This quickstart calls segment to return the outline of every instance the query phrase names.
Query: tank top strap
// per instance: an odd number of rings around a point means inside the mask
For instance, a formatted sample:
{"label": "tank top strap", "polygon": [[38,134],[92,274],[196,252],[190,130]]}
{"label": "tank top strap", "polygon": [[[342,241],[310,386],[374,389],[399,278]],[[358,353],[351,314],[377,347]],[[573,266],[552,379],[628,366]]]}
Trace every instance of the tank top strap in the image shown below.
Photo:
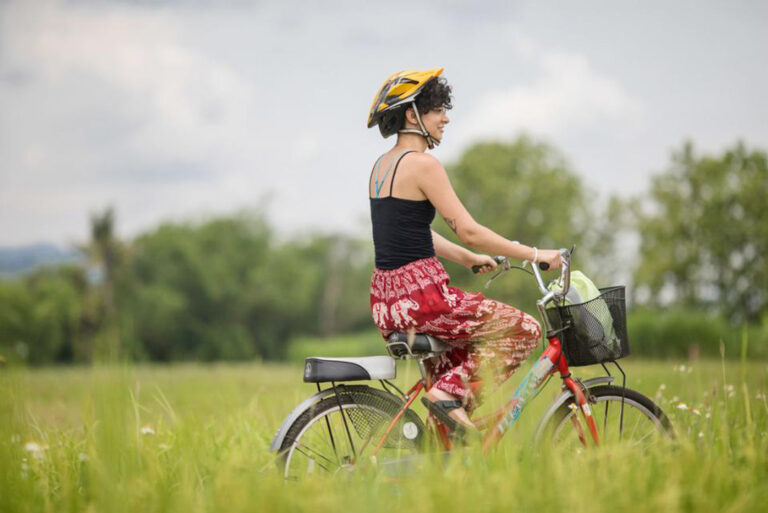
{"label": "tank top strap", "polygon": [[392,176],[390,183],[390,186],[389,197],[393,196],[392,195],[393,186],[398,166],[403,157],[409,153],[411,153],[415,151],[413,150],[407,150],[403,152],[397,157],[395,164]]}
{"label": "tank top strap", "polygon": [[378,173],[380,169],[380,165],[382,160],[384,156],[384,154],[382,154],[375,162],[372,169],[369,179],[368,188],[369,186],[369,198],[370,196],[370,186],[373,181],[374,177],[374,172],[378,177]]}

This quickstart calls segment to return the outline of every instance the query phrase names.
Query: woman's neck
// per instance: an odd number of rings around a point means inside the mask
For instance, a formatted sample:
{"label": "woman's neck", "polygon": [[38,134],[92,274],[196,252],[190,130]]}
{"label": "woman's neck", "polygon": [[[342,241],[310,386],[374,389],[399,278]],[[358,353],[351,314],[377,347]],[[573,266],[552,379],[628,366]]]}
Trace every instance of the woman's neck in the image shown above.
{"label": "woman's neck", "polygon": [[421,152],[425,152],[427,148],[427,144],[425,138],[420,135],[408,133],[398,134],[398,138],[395,147],[402,150],[409,150]]}

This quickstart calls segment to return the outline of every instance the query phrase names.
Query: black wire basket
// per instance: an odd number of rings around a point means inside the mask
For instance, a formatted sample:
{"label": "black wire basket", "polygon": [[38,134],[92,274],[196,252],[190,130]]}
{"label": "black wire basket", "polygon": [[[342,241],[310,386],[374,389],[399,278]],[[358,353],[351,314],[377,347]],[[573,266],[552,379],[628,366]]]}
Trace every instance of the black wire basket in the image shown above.
{"label": "black wire basket", "polygon": [[554,330],[565,328],[559,335],[564,353],[569,366],[587,366],[617,360],[630,354],[626,322],[625,286],[615,286],[599,289],[601,293],[597,298],[579,304],[558,306],[547,309],[547,316]]}

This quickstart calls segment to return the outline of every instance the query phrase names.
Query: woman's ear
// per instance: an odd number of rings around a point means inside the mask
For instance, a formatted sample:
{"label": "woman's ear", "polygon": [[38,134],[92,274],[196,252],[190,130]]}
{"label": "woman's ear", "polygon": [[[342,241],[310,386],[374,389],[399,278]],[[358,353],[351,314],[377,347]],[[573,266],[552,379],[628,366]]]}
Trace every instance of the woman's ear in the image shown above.
{"label": "woman's ear", "polygon": [[417,119],[414,111],[414,107],[408,107],[405,111],[405,118],[406,122],[412,125],[417,125]]}

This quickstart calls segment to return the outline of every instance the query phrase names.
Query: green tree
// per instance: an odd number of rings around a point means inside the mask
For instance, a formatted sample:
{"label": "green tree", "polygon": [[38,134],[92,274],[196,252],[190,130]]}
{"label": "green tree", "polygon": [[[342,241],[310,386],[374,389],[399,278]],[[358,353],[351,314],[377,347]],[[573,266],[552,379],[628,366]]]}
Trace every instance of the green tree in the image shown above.
{"label": "green tree", "polygon": [[123,331],[135,357],[166,361],[182,359],[240,359],[256,357],[278,359],[284,356],[289,340],[297,334],[333,333],[371,323],[368,302],[371,253],[368,246],[347,237],[335,235],[302,237],[279,242],[260,216],[244,215],[212,220],[201,225],[167,224],[136,239],[131,246],[129,264],[118,280]]}
{"label": "green tree", "polygon": [[86,310],[88,293],[83,269],[73,265],[67,265],[52,269],[40,269],[19,280],[0,283],[0,340],[0,352],[31,364],[42,364],[56,362],[84,361],[90,358],[90,338],[93,334],[88,331]]}
{"label": "green tree", "polygon": [[635,281],[645,292],[649,304],[656,305],[671,300],[687,306],[704,307],[724,315],[734,322],[759,320],[768,310],[768,210],[765,205],[768,194],[768,169],[765,152],[749,151],[741,142],[718,157],[696,155],[692,143],[685,143],[681,149],[673,152],[671,168],[653,179],[650,195],[646,201],[638,200],[635,205],[636,225],[641,238],[640,263],[635,274]]}
{"label": "green tree", "polygon": [[115,236],[115,219],[114,210],[108,206],[104,211],[92,214],[90,219],[91,239],[84,248],[99,272],[101,301],[103,305],[103,323],[97,337],[98,342],[96,350],[99,358],[110,360],[116,359],[120,354],[120,335],[114,290],[115,277],[120,260],[121,245]]}
{"label": "green tree", "polygon": [[[574,260],[575,267],[589,273],[600,285],[610,285],[612,266],[603,264],[612,260],[613,232],[605,219],[599,220],[592,196],[572,170],[561,153],[551,146],[523,136],[510,143],[482,143],[471,147],[454,163],[446,167],[458,195],[475,219],[505,237],[542,248],[578,247]],[[489,291],[490,295],[530,311],[534,308],[534,300],[538,297],[534,283],[530,278],[521,274],[497,281]],[[448,263],[453,280],[461,286],[477,290],[486,279],[472,276],[468,271]],[[441,221],[433,225],[442,235],[456,239],[451,232]]]}

